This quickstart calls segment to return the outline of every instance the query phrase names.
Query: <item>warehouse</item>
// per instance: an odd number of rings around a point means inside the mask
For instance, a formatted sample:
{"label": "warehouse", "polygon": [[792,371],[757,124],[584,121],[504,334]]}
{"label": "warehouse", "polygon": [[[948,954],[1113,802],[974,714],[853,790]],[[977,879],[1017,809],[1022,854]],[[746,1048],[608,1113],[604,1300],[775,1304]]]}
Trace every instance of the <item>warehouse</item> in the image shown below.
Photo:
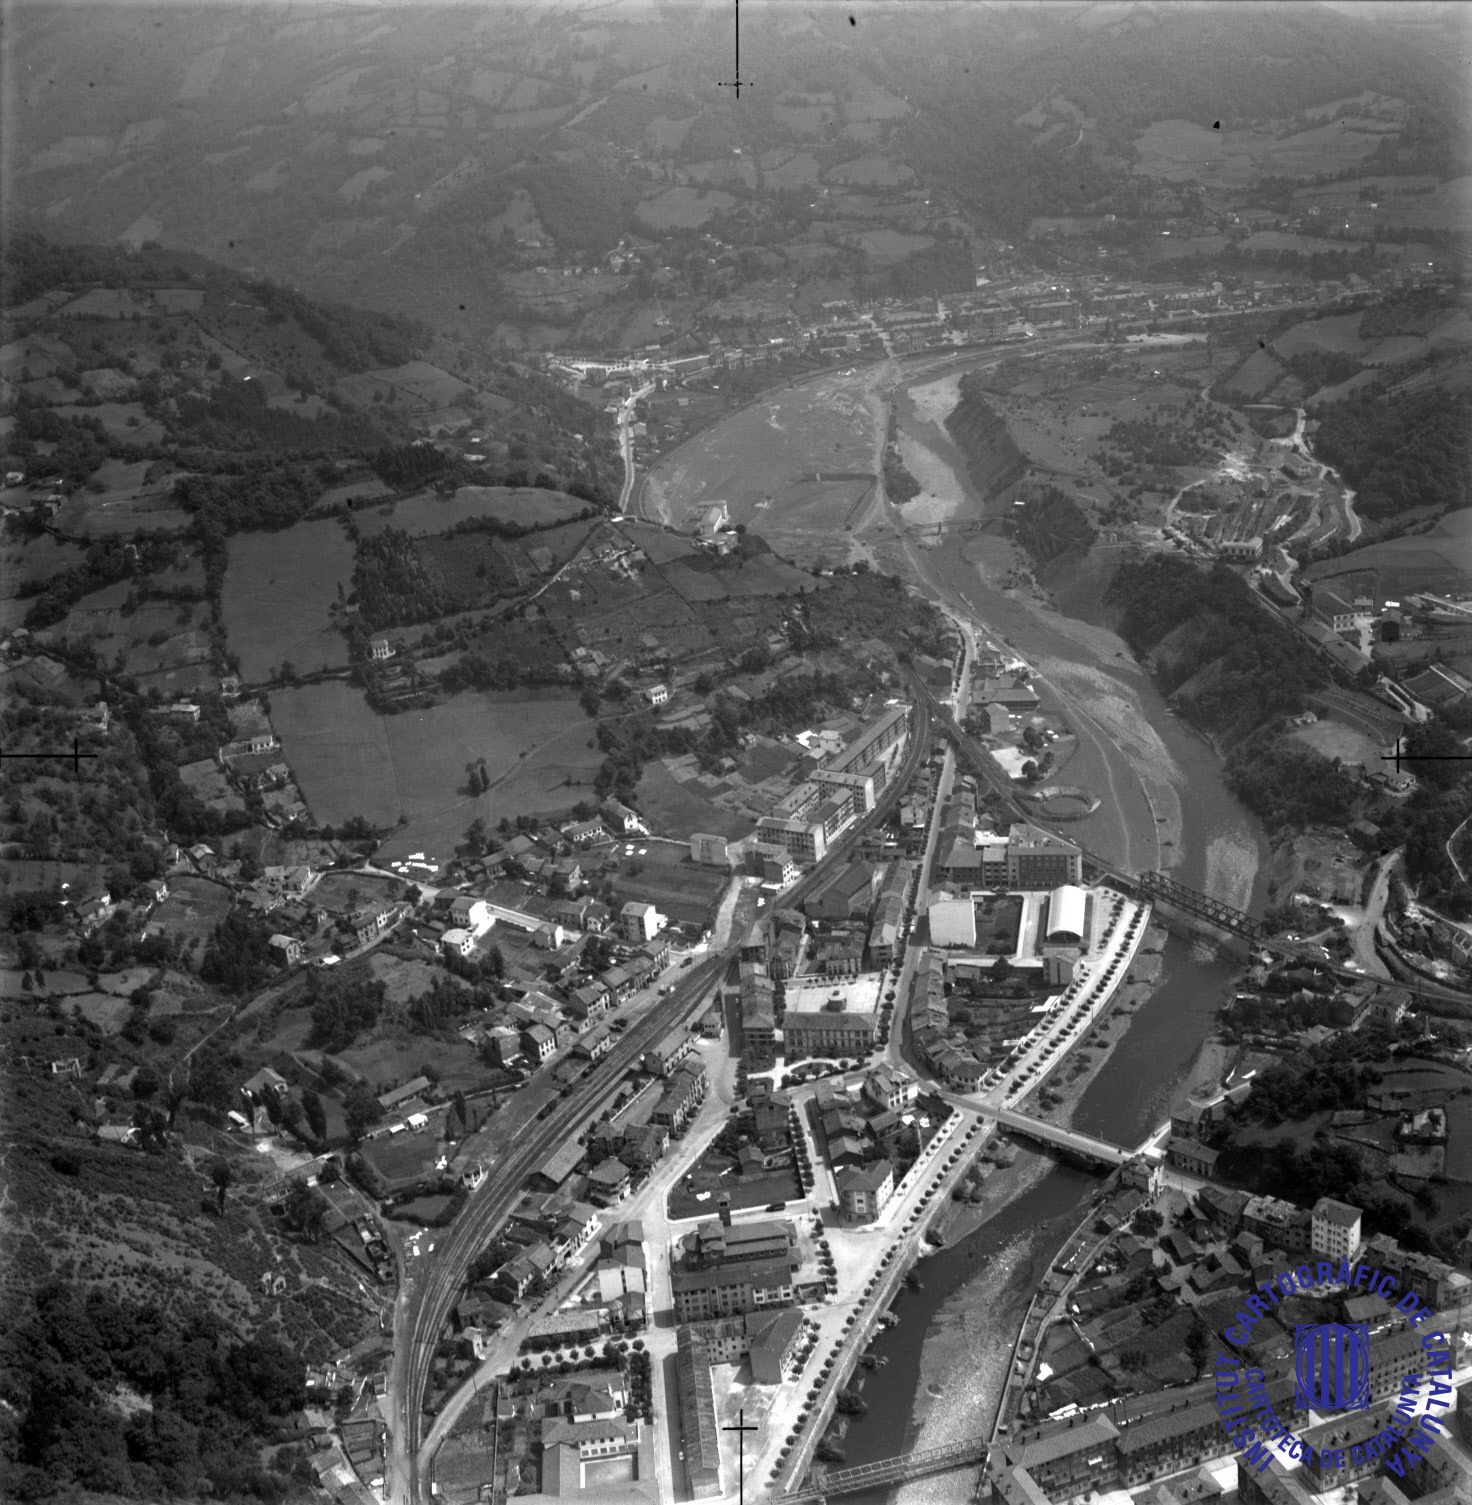
{"label": "warehouse", "polygon": [[1077,945],[1085,942],[1087,934],[1087,916],[1088,896],[1084,890],[1072,884],[1065,884],[1053,889],[1049,894],[1044,934],[1048,943]]}

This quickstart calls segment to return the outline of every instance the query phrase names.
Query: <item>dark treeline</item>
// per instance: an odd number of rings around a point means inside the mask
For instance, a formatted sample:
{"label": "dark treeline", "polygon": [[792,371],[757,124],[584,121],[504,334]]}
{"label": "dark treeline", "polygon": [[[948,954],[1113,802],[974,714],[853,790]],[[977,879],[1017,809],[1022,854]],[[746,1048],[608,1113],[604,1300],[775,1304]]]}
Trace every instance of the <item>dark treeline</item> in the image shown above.
{"label": "dark treeline", "polygon": [[[598,742],[606,757],[595,778],[595,791],[600,799],[609,795],[633,802],[645,761],[653,757],[693,752],[706,769],[739,751],[744,730],[775,736],[811,723],[820,705],[848,706],[854,694],[872,686],[870,677],[858,671],[842,674],[821,670],[782,677],[758,698],[743,702],[724,694],[716,694],[710,703],[711,723],[699,734],[680,728],[660,728],[648,711],[599,724]],[[762,667],[766,650],[751,650],[743,661],[750,670]]]}
{"label": "dark treeline", "polygon": [[26,614],[25,626],[44,629],[62,620],[71,606],[88,594],[120,581],[132,578],[146,580],[151,571],[167,569],[175,559],[177,543],[168,537],[139,533],[136,543],[122,538],[108,538],[91,544],[82,563],[50,579]]}
{"label": "dark treeline", "polygon": [[288,407],[272,406],[263,382],[239,380],[223,371],[209,396],[185,395],[177,399],[177,416],[170,426],[181,431],[181,437],[221,449],[266,448],[305,453],[322,453],[364,448],[382,442],[383,432],[379,424],[362,413],[340,413],[333,408],[315,417],[308,417]]}
{"label": "dark treeline", "polygon": [[390,526],[373,537],[359,539],[352,584],[363,621],[374,629],[433,620],[461,609],[466,604],[428,569],[412,538],[404,531]]}
{"label": "dark treeline", "polygon": [[247,530],[285,528],[298,520],[316,504],[324,488],[324,477],[336,474],[329,466],[317,466],[301,461],[261,459],[242,473],[182,476],[174,485],[174,498],[181,507],[195,515],[197,522],[223,535]]}
{"label": "dark treeline", "polygon": [[309,1047],[337,1052],[347,1048],[360,1033],[371,1028],[378,1020],[385,994],[384,982],[365,978],[337,978],[320,983],[314,969],[309,975],[308,995],[311,1000],[311,1028],[306,1042]]}
{"label": "dark treeline", "polygon": [[274,955],[269,945],[271,929],[262,918],[237,908],[230,911],[216,928],[200,965],[200,975],[203,980],[237,993],[250,992],[264,985],[275,971]]}
{"label": "dark treeline", "polygon": [[1418,786],[1411,796],[1392,810],[1381,822],[1386,844],[1403,846],[1405,871],[1420,897],[1454,919],[1472,919],[1472,893],[1460,878],[1446,848],[1453,833],[1472,812],[1472,765],[1457,759],[1462,750],[1451,728],[1434,722],[1411,731],[1404,744],[1412,756],[1406,765],[1418,778]]}
{"label": "dark treeline", "polygon": [[148,242],[134,252],[115,245],[69,245],[53,242],[33,231],[17,230],[0,242],[0,306],[11,307],[56,286],[89,286],[97,284],[135,285],[188,280],[192,268],[204,265],[200,259],[185,252],[167,250]]}
{"label": "dark treeline", "polygon": [[419,355],[430,334],[405,317],[307,298],[292,290],[270,282],[248,284],[255,297],[278,317],[292,319],[321,345],[328,360],[345,371],[356,372],[400,365]]}

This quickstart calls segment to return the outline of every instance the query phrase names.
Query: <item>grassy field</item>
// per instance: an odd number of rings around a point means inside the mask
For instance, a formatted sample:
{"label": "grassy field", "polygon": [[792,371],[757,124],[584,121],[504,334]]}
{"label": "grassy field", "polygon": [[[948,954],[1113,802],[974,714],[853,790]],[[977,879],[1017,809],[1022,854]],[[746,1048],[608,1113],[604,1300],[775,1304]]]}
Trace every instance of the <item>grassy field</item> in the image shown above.
{"label": "grassy field", "polygon": [[84,597],[69,612],[60,631],[67,636],[86,635],[110,661],[122,653],[129,674],[147,676],[191,664],[209,664],[208,609],[203,602],[145,602],[129,615],[120,609],[128,593],[128,582],[120,582]]}
{"label": "grassy field", "polygon": [[356,814],[379,826],[392,826],[403,808],[397,794],[384,719],[369,709],[361,689],[336,681],[309,687],[276,691],[272,697],[272,721],[311,813],[321,824],[336,824]]}
{"label": "grassy field", "polygon": [[222,592],[223,617],[231,650],[239,656],[242,677],[248,682],[270,678],[282,661],[291,661],[300,672],[347,665],[347,644],[331,623],[330,609],[340,586],[350,588],[354,557],[352,544],[337,521],[305,521],[280,532],[239,534],[231,540],[229,561]]}
{"label": "grassy field", "polygon": [[1323,352],[1361,356],[1368,347],[1359,334],[1360,313],[1354,313],[1326,318],[1305,320],[1272,341],[1272,348],[1278,355],[1289,356],[1306,352]]}
{"label": "grassy field", "polygon": [[687,600],[700,602],[724,600],[733,597],[789,594],[805,586],[812,580],[807,574],[773,555],[765,555],[733,565],[728,564],[717,570],[702,570],[678,561],[662,567],[664,578]]}
{"label": "grassy field", "polygon": [[1286,374],[1286,370],[1267,349],[1258,349],[1253,352],[1224,384],[1224,390],[1248,400],[1255,400],[1264,396]]}
{"label": "grassy field", "polygon": [[886,229],[865,232],[858,236],[859,243],[871,257],[878,261],[901,261],[909,256],[934,244],[933,237],[922,235],[913,235]]}
{"label": "grassy field", "polygon": [[46,533],[26,541],[23,545],[0,550],[0,598],[13,599],[22,583],[28,580],[41,581],[79,565],[85,557],[85,550],[79,545],[58,540]]}
{"label": "grassy field", "polygon": [[1342,556],[1310,566],[1307,577],[1316,582],[1357,575],[1372,578],[1378,595],[1396,600],[1417,590],[1460,591],[1472,587],[1472,507],[1447,514],[1427,533],[1386,540]]}
{"label": "grassy field", "polygon": [[905,164],[895,162],[885,155],[878,153],[872,153],[832,167],[825,175],[830,181],[875,186],[899,184],[914,180],[914,171]]}
{"label": "grassy field", "polygon": [[[380,827],[395,827],[402,813],[408,822],[394,831],[381,855],[395,858],[421,849],[444,860],[477,815],[494,825],[503,815],[564,810],[588,795],[602,754],[590,746],[592,725],[575,699],[564,692],[468,693],[430,709],[384,718],[370,710],[360,690],[342,683],[278,691],[272,699],[272,719],[313,816],[330,825],[359,814]],[[493,787],[477,797],[464,793],[467,763],[484,757]]]}
{"label": "grassy field", "polygon": [[165,437],[164,425],[149,417],[141,404],[136,402],[103,402],[85,407],[59,407],[55,410],[63,417],[84,417],[97,420],[111,439],[134,445],[157,444]]}
{"label": "grassy field", "polygon": [[772,187],[781,188],[794,187],[817,176],[820,166],[816,158],[809,153],[780,148],[763,155],[762,163],[767,183]]}
{"label": "grassy field", "polygon": [[1183,118],[1152,122],[1134,141],[1135,174],[1177,181],[1192,177],[1208,188],[1244,184],[1260,176],[1307,177],[1338,172],[1372,153],[1381,139],[1378,135],[1341,128],[1340,121],[1281,137],[1254,129],[1214,129]]}
{"label": "grassy field", "polygon": [[438,412],[465,398],[473,396],[475,389],[454,375],[427,362],[415,360],[396,367],[384,368],[343,378],[338,383],[339,389],[353,402],[365,406],[373,402],[375,392],[385,399],[391,391],[397,402],[413,412]]}
{"label": "grassy field", "polygon": [[1313,725],[1294,728],[1291,736],[1312,748],[1326,758],[1338,759],[1347,764],[1359,764],[1377,770],[1382,749],[1377,740],[1354,728],[1332,720],[1321,720]]}
{"label": "grassy field", "polygon": [[675,834],[698,831],[735,838],[745,835],[753,824],[749,816],[720,808],[706,799],[700,784],[682,782],[667,770],[662,762],[655,761],[646,765],[636,793],[639,807],[651,824],[651,829]]}
{"label": "grassy field", "polygon": [[651,200],[641,202],[636,211],[637,217],[654,229],[693,228],[702,224],[716,213],[733,207],[736,201],[732,196],[718,190],[703,190],[687,187],[673,187],[663,191]]}
{"label": "grassy field", "polygon": [[94,537],[104,537],[139,532],[181,532],[190,526],[191,516],[164,497],[149,495],[111,499],[86,496],[72,497],[58,513],[58,525],[69,532]]}

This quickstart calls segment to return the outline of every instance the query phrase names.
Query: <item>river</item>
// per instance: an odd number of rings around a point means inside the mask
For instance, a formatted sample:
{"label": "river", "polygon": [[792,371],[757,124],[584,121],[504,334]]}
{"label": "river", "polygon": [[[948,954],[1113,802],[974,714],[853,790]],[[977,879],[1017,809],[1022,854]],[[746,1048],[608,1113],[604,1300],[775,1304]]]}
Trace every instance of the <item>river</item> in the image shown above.
{"label": "river", "polygon": [[[885,1365],[868,1378],[869,1415],[843,1442],[848,1464],[856,1464],[990,1432],[1015,1337],[1036,1284],[1058,1249],[1077,1225],[1098,1178],[1024,1151],[1010,1170],[994,1174],[1012,1192],[978,1228],[918,1265],[923,1290],[902,1292],[893,1307],[900,1324],[885,1331],[871,1349]],[[1139,1143],[1167,1116],[1172,1096],[1189,1072],[1234,972],[1233,964],[1206,957],[1199,947],[1173,937],[1167,943],[1162,981],[1136,1015],[1072,1113],[1073,1126],[1120,1143]],[[965,1471],[907,1485],[897,1496],[905,1505],[969,1505],[974,1475]],[[892,1492],[879,1490],[851,1497],[858,1505],[883,1505]]]}
{"label": "river", "polygon": [[[1203,739],[1177,719],[1113,634],[1000,588],[996,574],[973,551],[915,550],[907,561],[953,605],[963,605],[1039,671],[1039,678],[1064,701],[1073,724],[1092,733],[1093,757],[1084,746],[1074,764],[1107,800],[1100,817],[1080,824],[1079,837],[1132,868],[1167,866],[1178,880],[1246,907],[1262,907],[1267,851],[1261,827],[1225,788],[1219,758]],[[1098,1179],[1023,1151],[1012,1169],[994,1174],[985,1221],[917,1267],[924,1289],[902,1292],[893,1309],[901,1321],[881,1335],[871,1350],[884,1364],[865,1379],[870,1412],[842,1443],[850,1466],[990,1432],[1018,1328],[1039,1278],[1079,1220]],[[1160,979],[1080,1099],[1071,1117],[1074,1126],[1120,1143],[1139,1143],[1162,1121],[1192,1069],[1238,966],[1174,936],[1166,942]],[[860,1505],[968,1505],[974,1486],[971,1470],[851,1497]]]}
{"label": "river", "polygon": [[[908,578],[951,610],[968,615],[1032,666],[1039,692],[1076,734],[1076,745],[1057,772],[1061,781],[1088,786],[1104,800],[1099,812],[1071,827],[1068,833],[1129,871],[1168,869],[1178,880],[1243,908],[1262,909],[1267,848],[1261,826],[1225,789],[1219,758],[1204,738],[1177,719],[1121,639],[1107,628],[1060,614],[1006,585],[1011,546],[985,532],[929,548],[881,498],[861,531],[876,563]],[[924,1289],[900,1293],[894,1308],[901,1321],[881,1335],[873,1349],[885,1364],[865,1378],[869,1414],[844,1439],[847,1462],[854,1464],[990,1433],[1015,1334],[1040,1274],[1077,1222],[1096,1180],[1024,1152],[1012,1168],[993,1175],[984,1222],[918,1266]],[[1122,1143],[1139,1143],[1165,1116],[1172,1097],[1190,1073],[1236,969],[1173,937],[1166,944],[1159,981],[1078,1101],[1071,1121],[1080,1128]],[[927,506],[945,517],[978,510],[961,455],[942,424],[956,397],[959,371],[910,371],[893,395],[903,451],[927,493]],[[974,1474],[963,1471],[917,1482],[898,1491],[900,1505],[969,1505]],[[779,549],[787,529],[805,547],[806,534],[775,509],[756,515]],[[854,404],[892,377],[888,366],[851,375]],[[671,494],[698,495],[682,453],[665,478]],[[737,419],[708,435],[707,443],[731,445]],[[883,1505],[891,1490],[852,1497],[862,1505]],[[785,398],[778,397],[757,405],[771,414]]]}

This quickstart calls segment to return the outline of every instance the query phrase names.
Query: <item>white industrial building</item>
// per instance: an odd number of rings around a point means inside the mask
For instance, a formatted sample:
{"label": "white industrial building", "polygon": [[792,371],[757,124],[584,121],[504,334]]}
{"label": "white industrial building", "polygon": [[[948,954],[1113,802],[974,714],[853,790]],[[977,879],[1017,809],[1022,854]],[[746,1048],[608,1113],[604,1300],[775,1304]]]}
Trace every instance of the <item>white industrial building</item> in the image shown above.
{"label": "white industrial building", "polygon": [[1082,888],[1071,884],[1065,884],[1051,890],[1048,897],[1044,935],[1048,943],[1082,945],[1087,938],[1087,917],[1088,895]]}

